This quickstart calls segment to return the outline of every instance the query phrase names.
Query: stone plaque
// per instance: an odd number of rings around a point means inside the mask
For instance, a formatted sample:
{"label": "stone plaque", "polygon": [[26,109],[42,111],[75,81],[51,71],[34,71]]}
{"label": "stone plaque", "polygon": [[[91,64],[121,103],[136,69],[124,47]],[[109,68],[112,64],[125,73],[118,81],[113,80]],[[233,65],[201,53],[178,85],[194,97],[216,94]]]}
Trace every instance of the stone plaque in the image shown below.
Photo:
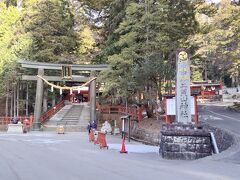
{"label": "stone plaque", "polygon": [[182,50],[178,50],[176,54],[176,68],[177,66],[176,72],[177,70],[176,77],[176,118],[177,122],[187,123],[191,122],[191,112],[190,85],[190,65],[188,55],[186,51],[181,49]]}

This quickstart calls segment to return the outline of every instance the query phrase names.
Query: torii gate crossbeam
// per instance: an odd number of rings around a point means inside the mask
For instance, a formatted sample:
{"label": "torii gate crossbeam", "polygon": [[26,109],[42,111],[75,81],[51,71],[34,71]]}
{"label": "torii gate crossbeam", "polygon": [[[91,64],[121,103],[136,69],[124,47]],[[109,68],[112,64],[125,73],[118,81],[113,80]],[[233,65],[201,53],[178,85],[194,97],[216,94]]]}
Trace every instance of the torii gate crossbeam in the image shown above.
{"label": "torii gate crossbeam", "polygon": [[[91,77],[93,76],[95,71],[101,71],[107,69],[108,66],[106,64],[94,65],[87,65],[65,64],[58,64],[50,63],[36,62],[26,61],[20,60],[22,61],[18,61],[21,65],[21,66],[25,68],[29,68],[38,69],[38,76],[45,77],[47,80],[52,81],[62,81],[63,79],[62,77],[52,76],[44,76],[44,71],[45,69],[56,70],[62,70],[63,65],[64,66],[71,66],[72,70],[83,71],[90,71],[91,73]],[[22,78],[24,80],[37,80],[37,85],[35,102],[34,115],[33,130],[39,131],[41,127],[41,124],[40,119],[42,110],[43,94],[43,83],[44,83],[42,79],[36,76],[29,76],[23,75]],[[96,119],[96,80],[93,80],[90,84],[90,117],[91,121],[95,121]],[[64,81],[79,81],[86,82],[88,78],[86,77],[74,77],[73,75],[72,79],[64,79]]]}

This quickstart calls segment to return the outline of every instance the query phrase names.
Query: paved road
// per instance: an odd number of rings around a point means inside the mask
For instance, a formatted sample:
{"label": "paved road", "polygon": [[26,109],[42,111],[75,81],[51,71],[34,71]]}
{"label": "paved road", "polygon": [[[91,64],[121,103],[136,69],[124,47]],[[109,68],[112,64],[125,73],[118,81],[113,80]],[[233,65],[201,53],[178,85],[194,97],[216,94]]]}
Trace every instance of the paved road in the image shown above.
{"label": "paved road", "polygon": [[226,129],[239,135],[240,135],[240,113],[228,110],[227,107],[230,104],[228,103],[223,103],[219,102],[221,103],[213,103],[202,105],[199,112],[202,117],[202,119],[206,121],[210,124]]}
{"label": "paved road", "polygon": [[[227,131],[235,136],[238,143],[240,142],[240,113],[238,112],[230,111],[227,107],[232,104],[231,103],[219,102],[215,102],[217,103],[212,103],[201,105],[200,108],[199,112],[201,117],[200,119],[214,126],[218,127]],[[236,145],[232,147],[228,150],[220,155],[219,154],[219,159],[221,159],[225,161],[233,163],[240,164],[240,148],[239,144],[236,144]]]}
{"label": "paved road", "polygon": [[[186,161],[164,160],[156,153],[136,153],[120,154],[118,150],[102,150],[98,147],[88,142],[87,134],[83,133],[71,133],[63,135],[58,135],[54,133],[32,133],[19,135],[0,134],[0,180],[97,180],[144,180],[148,179],[189,180],[238,180],[240,176],[240,165],[214,156],[194,161]],[[118,143],[120,151],[120,137],[108,136],[107,140],[109,144]],[[138,143],[132,143],[135,145],[141,145]],[[127,151],[129,145],[127,142]]]}
{"label": "paved road", "polygon": [[[194,161],[179,161],[162,159],[157,152],[158,148],[154,147],[149,147],[152,153],[135,153],[132,151],[127,154],[120,154],[119,151],[121,148],[120,137],[108,135],[107,141],[110,146],[110,150],[102,149],[88,142],[88,137],[86,133],[70,133],[63,135],[59,135],[55,133],[35,132],[30,133],[17,135],[2,133],[0,135],[0,180],[147,180],[163,179],[174,180],[240,180],[240,143],[236,144],[222,153]],[[211,124],[228,130],[236,136],[236,140],[240,140],[240,122],[239,113],[235,113],[227,111],[222,104],[205,105],[200,108],[201,119]],[[131,142],[126,145],[129,151],[131,146],[138,146],[138,149],[143,149],[143,145],[135,142]]]}

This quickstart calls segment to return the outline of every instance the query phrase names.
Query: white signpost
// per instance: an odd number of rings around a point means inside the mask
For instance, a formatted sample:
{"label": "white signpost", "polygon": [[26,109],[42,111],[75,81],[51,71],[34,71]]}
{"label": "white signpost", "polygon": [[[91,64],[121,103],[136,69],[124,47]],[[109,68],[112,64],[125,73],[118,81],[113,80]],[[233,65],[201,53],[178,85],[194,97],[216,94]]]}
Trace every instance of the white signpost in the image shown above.
{"label": "white signpost", "polygon": [[186,51],[184,50],[178,50],[176,54],[176,64],[177,68],[176,81],[176,118],[177,122],[181,122],[186,124],[191,122],[191,112],[190,85],[190,65],[188,55]]}
{"label": "white signpost", "polygon": [[[169,115],[176,115],[176,99],[174,98],[172,99],[166,99],[166,107],[167,105],[166,110],[167,110],[166,114]],[[195,115],[196,111],[195,113],[195,107],[194,109],[195,105],[195,101],[193,96],[191,96],[191,115]]]}

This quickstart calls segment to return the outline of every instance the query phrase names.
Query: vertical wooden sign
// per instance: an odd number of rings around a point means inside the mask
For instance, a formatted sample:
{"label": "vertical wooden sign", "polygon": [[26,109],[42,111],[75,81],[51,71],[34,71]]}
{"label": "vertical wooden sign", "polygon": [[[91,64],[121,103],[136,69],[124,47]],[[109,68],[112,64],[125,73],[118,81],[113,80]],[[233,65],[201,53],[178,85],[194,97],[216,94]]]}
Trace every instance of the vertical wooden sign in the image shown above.
{"label": "vertical wooden sign", "polygon": [[191,101],[190,96],[191,98],[190,85],[190,64],[188,56],[188,54],[185,50],[179,49],[181,50],[177,50],[176,57],[176,64],[177,70],[176,68],[177,73],[176,74],[176,118],[177,122],[181,122],[186,124],[191,122]]}

